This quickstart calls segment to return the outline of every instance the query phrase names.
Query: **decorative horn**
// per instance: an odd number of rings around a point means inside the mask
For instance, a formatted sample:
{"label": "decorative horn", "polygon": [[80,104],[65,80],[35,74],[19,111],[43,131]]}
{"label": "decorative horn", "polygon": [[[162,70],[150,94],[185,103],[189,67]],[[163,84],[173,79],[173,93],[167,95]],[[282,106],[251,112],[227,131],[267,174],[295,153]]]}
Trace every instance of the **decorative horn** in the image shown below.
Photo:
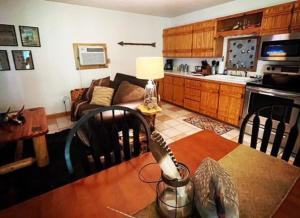
{"label": "decorative horn", "polygon": [[21,109],[18,111],[16,115],[17,117],[24,111],[25,105],[23,105]]}
{"label": "decorative horn", "polygon": [[10,111],[10,107],[9,107],[5,114],[7,115]]}

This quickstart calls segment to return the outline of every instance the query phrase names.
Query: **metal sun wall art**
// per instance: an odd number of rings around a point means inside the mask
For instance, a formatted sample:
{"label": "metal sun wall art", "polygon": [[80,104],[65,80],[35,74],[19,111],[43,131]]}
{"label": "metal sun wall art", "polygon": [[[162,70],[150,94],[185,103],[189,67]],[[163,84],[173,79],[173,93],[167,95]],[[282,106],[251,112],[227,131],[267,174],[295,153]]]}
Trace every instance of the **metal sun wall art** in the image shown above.
{"label": "metal sun wall art", "polygon": [[251,37],[235,38],[227,40],[229,41],[228,42],[226,64],[227,69],[234,70],[236,70],[255,71],[257,66],[257,56],[259,37],[255,36]]}

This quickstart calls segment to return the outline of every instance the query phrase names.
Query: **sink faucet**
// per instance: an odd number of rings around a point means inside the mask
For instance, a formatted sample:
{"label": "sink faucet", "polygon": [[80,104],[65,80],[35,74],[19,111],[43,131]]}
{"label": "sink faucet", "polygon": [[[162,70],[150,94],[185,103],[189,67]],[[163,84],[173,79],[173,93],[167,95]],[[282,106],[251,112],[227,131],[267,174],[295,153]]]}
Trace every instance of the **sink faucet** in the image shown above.
{"label": "sink faucet", "polygon": [[238,72],[239,68],[239,64],[237,62],[236,67],[236,76],[239,76]]}

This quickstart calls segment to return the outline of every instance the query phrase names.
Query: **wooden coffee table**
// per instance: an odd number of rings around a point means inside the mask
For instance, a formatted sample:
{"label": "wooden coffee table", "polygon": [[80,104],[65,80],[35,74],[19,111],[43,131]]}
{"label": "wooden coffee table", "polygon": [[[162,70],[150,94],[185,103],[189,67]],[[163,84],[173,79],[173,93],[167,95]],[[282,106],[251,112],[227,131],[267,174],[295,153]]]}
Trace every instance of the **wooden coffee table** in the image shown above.
{"label": "wooden coffee table", "polygon": [[27,109],[23,112],[26,122],[22,125],[8,125],[0,127],[0,144],[4,144],[10,142],[18,142],[17,149],[22,150],[18,152],[22,152],[23,140],[32,138],[35,153],[35,157],[20,159],[20,157],[15,157],[15,162],[0,166],[0,174],[4,174],[27,166],[33,164],[36,160],[38,167],[46,167],[49,163],[49,159],[48,152],[45,135],[48,131],[48,125],[46,116],[45,109],[41,107],[37,108]]}

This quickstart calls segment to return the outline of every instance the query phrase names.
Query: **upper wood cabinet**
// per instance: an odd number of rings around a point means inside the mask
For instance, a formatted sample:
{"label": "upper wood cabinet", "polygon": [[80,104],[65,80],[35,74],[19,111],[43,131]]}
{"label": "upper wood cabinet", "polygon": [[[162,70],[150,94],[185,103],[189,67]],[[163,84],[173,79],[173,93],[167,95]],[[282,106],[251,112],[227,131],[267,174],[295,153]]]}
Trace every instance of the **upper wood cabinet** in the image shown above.
{"label": "upper wood cabinet", "polygon": [[264,10],[261,28],[261,35],[265,35],[278,34],[285,33],[289,32],[289,30],[292,18],[293,3],[287,3],[289,4],[284,4],[267,8]]}
{"label": "upper wood cabinet", "polygon": [[291,27],[291,31],[294,32],[300,32],[300,2],[296,2],[298,3],[295,3],[293,12],[292,16]]}
{"label": "upper wood cabinet", "polygon": [[217,19],[217,35],[220,36],[224,37],[228,36],[245,35],[253,34],[258,35],[260,32],[261,23],[263,14],[263,9],[258,9],[260,10],[256,10],[238,14],[233,15]]}
{"label": "upper wood cabinet", "polygon": [[195,57],[218,57],[222,56],[223,42],[223,38],[221,37],[216,38],[216,20],[210,20],[208,21],[196,23],[193,26],[193,37],[192,56]]}
{"label": "upper wood cabinet", "polygon": [[193,26],[191,25],[187,25],[183,26],[166,29],[163,32],[163,56],[166,57],[191,57],[192,51],[192,38]]}

